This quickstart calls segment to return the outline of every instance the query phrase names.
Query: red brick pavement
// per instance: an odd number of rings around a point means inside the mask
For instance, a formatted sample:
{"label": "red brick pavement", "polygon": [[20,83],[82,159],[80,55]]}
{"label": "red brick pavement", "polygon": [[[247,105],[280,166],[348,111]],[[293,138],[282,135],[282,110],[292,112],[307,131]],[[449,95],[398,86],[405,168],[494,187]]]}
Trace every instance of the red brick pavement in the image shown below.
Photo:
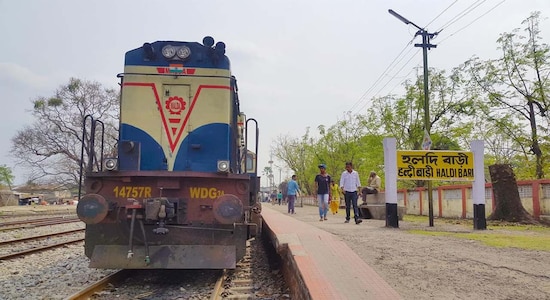
{"label": "red brick pavement", "polygon": [[[296,219],[274,207],[265,204],[262,209],[262,215],[269,228],[273,231],[277,238],[276,245],[282,245],[287,244],[312,299],[318,300],[323,299],[348,299],[352,300],[367,299],[402,299],[400,295],[387,283],[368,265],[341,240],[336,236],[309,224]],[[350,223],[349,226],[358,226]],[[298,213],[303,213],[301,209]]]}

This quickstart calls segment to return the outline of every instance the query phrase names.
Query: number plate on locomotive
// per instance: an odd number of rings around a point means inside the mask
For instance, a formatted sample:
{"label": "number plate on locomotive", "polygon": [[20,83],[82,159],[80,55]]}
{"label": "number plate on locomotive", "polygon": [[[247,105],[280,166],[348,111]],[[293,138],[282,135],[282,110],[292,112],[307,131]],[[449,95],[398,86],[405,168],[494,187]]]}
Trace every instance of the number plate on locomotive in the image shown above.
{"label": "number plate on locomotive", "polygon": [[113,190],[115,197],[128,198],[150,198],[151,196],[151,187],[145,186],[115,186]]}

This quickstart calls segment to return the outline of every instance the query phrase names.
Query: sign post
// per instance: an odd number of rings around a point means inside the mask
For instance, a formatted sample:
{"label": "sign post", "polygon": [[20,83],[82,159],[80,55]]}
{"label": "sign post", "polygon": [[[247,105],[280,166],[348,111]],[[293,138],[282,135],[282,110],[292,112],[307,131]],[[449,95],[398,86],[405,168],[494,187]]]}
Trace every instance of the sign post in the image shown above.
{"label": "sign post", "polygon": [[384,154],[384,164],[385,180],[386,184],[385,188],[386,222],[386,227],[398,228],[398,215],[397,192],[397,177],[396,146],[396,138],[384,138],[383,142]]}
{"label": "sign post", "polygon": [[474,175],[475,179],[472,185],[472,193],[473,205],[474,219],[473,223],[474,229],[482,230],[486,230],[485,202],[485,188],[484,163],[483,165],[484,157],[484,141],[482,140],[471,141],[471,148],[474,154],[474,160],[477,162],[474,166]]}

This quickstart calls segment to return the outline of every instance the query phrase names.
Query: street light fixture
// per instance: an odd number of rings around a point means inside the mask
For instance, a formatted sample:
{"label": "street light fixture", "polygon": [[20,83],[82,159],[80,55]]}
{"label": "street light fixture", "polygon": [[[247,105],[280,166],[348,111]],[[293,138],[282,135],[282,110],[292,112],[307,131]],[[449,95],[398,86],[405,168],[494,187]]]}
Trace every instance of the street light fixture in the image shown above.
{"label": "street light fixture", "polygon": [[[436,45],[430,44],[430,39],[435,37],[438,33],[430,33],[425,29],[420,27],[399,14],[391,9],[389,9],[388,12],[395,17],[404,23],[408,25],[412,25],[418,29],[418,31],[415,36],[422,35],[422,44],[414,44],[415,47],[423,47],[423,70],[424,84],[423,88],[424,92],[424,124],[425,130],[429,137],[430,131],[429,102],[428,85],[428,69],[427,50],[438,47]],[[432,227],[434,226],[433,221],[433,206],[432,183],[431,181],[428,181],[428,190],[429,212],[429,226]]]}
{"label": "street light fixture", "polygon": [[418,26],[391,9],[389,9],[388,12],[398,19],[400,20],[407,25],[411,24],[412,25],[416,27],[417,29],[422,30],[424,30]]}

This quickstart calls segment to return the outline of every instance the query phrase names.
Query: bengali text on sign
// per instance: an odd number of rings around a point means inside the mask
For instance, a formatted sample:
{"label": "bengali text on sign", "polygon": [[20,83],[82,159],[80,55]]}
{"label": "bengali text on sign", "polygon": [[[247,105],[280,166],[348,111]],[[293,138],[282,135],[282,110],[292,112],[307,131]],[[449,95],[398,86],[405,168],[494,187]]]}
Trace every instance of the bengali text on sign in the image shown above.
{"label": "bengali text on sign", "polygon": [[437,180],[474,181],[474,171],[473,152],[459,151],[434,151],[410,150],[408,151],[397,151],[397,175],[398,179],[431,180]]}

